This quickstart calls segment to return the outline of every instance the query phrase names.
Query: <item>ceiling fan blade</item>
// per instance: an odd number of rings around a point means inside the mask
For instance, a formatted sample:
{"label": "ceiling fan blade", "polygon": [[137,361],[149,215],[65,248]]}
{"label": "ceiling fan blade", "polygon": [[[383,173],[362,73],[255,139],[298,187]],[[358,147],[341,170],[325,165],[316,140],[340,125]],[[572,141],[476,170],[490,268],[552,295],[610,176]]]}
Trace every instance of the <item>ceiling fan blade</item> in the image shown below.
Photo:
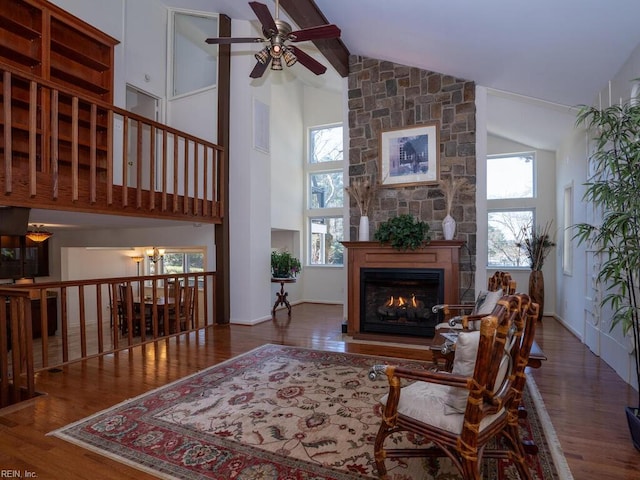
{"label": "ceiling fan blade", "polygon": [[265,4],[253,1],[248,3],[256,16],[260,22],[264,31],[269,34],[269,36],[278,31],[275,21],[268,8]]}
{"label": "ceiling fan blade", "polygon": [[259,78],[263,75],[267,68],[271,60],[270,56],[269,59],[266,63],[257,62],[254,68],[250,74],[250,78]]}
{"label": "ceiling fan blade", "polygon": [[336,25],[328,24],[294,31],[289,34],[288,39],[293,42],[298,42],[312,40],[334,38],[339,38],[341,34],[341,30]]}
{"label": "ceiling fan blade", "polygon": [[236,38],[228,37],[221,37],[217,38],[208,38],[204,41],[209,44],[221,44],[244,43],[257,43],[265,41],[263,38],[253,37],[240,37]]}
{"label": "ceiling fan blade", "polygon": [[320,75],[326,72],[326,67],[317,61],[309,55],[300,49],[292,45],[287,48],[291,49],[297,58],[298,62],[307,68],[315,74]]}

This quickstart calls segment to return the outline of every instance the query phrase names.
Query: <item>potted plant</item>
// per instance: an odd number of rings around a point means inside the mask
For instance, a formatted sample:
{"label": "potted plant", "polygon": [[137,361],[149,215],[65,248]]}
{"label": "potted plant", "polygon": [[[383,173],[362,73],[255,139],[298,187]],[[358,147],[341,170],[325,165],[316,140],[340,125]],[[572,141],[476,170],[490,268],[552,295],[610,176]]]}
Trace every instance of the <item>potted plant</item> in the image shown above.
{"label": "potted plant", "polygon": [[[640,384],[640,211],[640,141],[640,104],[634,101],[601,109],[587,106],[581,108],[577,118],[578,125],[584,125],[593,135],[594,151],[589,161],[592,174],[585,186],[584,200],[590,202],[601,215],[595,224],[583,223],[576,225],[577,230],[575,236],[580,244],[585,244],[594,249],[594,253],[603,259],[596,281],[604,287],[606,292],[601,301],[601,307],[610,306],[612,313],[611,329],[619,327],[625,335],[631,334],[636,380]],[[636,407],[626,407],[626,413],[634,445],[640,451],[640,393]]]}
{"label": "potted plant", "polygon": [[552,222],[547,222],[544,227],[536,226],[531,224],[523,226],[516,244],[518,248],[524,251],[528,259],[531,270],[529,281],[528,292],[533,301],[539,305],[538,321],[542,319],[544,308],[544,277],[542,272],[542,268],[545,260],[552,248],[557,245],[552,240],[550,235]]}
{"label": "potted plant", "polygon": [[414,217],[408,214],[402,214],[388,220],[380,224],[373,238],[382,243],[388,243],[394,248],[400,250],[414,250],[422,246],[424,242],[430,242],[429,225],[425,222],[416,220]]}
{"label": "potted plant", "polygon": [[271,256],[271,273],[273,278],[294,278],[301,270],[301,264],[298,258],[297,258],[287,251],[272,251]]}

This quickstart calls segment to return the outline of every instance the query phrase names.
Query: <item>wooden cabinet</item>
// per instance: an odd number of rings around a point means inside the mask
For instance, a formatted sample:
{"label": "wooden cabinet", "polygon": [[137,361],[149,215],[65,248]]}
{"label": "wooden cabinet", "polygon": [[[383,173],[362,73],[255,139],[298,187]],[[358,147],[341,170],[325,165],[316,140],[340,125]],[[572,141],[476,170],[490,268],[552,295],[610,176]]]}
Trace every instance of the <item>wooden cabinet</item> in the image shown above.
{"label": "wooden cabinet", "polygon": [[8,236],[2,235],[0,238],[0,279],[15,279],[27,277],[49,276],[49,249],[48,240],[38,243],[30,240],[24,236]]}
{"label": "wooden cabinet", "polygon": [[[72,144],[75,133],[72,119],[75,114],[78,118],[78,160],[80,167],[89,167],[92,145],[94,145],[98,169],[105,169],[109,132],[107,112],[90,104],[93,99],[113,104],[113,76],[114,48],[118,41],[58,7],[44,0],[0,0],[0,71],[3,63],[13,68],[53,83],[62,89],[83,98],[74,99],[72,95],[61,92],[53,97],[49,88],[39,86],[34,93],[28,80],[15,75],[11,77],[11,95],[13,99],[10,105],[12,152],[16,159],[27,158],[34,144],[29,136],[30,121],[36,123],[35,153],[38,171],[49,171],[48,147],[53,135],[51,124],[52,112],[58,112],[55,136],[59,142],[58,151],[60,165],[63,169],[72,163]],[[9,104],[9,99],[4,99],[6,79],[0,74],[0,107],[3,111]],[[0,154],[4,151],[4,123],[7,118],[3,115],[0,119]],[[35,94],[36,112],[28,110],[33,101]],[[93,139],[91,131],[97,132]]]}
{"label": "wooden cabinet", "polygon": [[0,4],[0,58],[12,66],[35,75],[42,76],[42,70],[43,50],[42,46],[43,20],[43,10],[28,2],[9,0],[3,0]]}
{"label": "wooden cabinet", "polygon": [[80,93],[112,103],[114,47],[118,41],[56,6],[44,0],[1,0],[0,5],[0,60],[22,70],[60,85],[70,87]]}

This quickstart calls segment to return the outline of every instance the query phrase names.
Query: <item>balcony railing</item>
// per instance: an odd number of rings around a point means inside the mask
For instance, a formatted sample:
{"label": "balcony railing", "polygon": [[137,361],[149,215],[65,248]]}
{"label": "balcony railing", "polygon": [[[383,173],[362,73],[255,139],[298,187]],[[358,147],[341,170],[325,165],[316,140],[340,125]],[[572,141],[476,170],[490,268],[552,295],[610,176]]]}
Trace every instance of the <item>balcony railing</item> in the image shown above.
{"label": "balcony railing", "polygon": [[[5,308],[0,308],[0,408],[35,396],[35,373],[84,359],[109,354],[139,345],[178,335],[183,335],[209,327],[215,323],[215,272],[128,277],[44,283],[0,287],[0,297],[5,299]],[[184,295],[186,285],[194,295]]]}
{"label": "balcony railing", "polygon": [[220,224],[223,213],[224,182],[226,159],[222,147],[112,105],[83,96],[69,88],[62,89],[55,84],[16,70],[0,61],[0,204],[7,205],[186,220]]}

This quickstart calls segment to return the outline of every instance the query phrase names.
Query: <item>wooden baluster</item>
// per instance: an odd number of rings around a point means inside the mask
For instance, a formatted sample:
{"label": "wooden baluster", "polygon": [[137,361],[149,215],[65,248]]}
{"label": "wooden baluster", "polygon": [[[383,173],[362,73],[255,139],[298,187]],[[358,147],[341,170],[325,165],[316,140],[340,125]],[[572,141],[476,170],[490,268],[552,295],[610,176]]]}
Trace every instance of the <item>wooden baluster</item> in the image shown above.
{"label": "wooden baluster", "polygon": [[86,319],[85,302],[84,285],[80,285],[78,288],[78,297],[79,317],[80,335],[81,353],[82,357],[86,357],[87,353],[87,344]]}
{"label": "wooden baluster", "polygon": [[185,136],[184,141],[184,154],[183,185],[184,190],[183,193],[183,213],[187,214],[189,211],[189,198],[188,194],[189,190],[189,145],[190,144],[189,140]]}
{"label": "wooden baluster", "polygon": [[178,171],[179,143],[179,139],[178,135],[174,133],[173,137],[174,141],[173,172],[173,213],[178,212]]}
{"label": "wooden baluster", "polygon": [[199,190],[199,174],[198,176],[199,168],[199,164],[198,160],[199,156],[199,151],[200,147],[198,143],[194,141],[194,148],[193,171],[193,196],[192,194],[193,202],[193,214],[198,216],[199,212],[199,200],[198,196]]}
{"label": "wooden baluster", "polygon": [[122,174],[123,181],[122,182],[122,206],[124,207],[128,206],[128,176],[129,156],[128,152],[129,148],[129,116],[123,116],[123,151]]}
{"label": "wooden baluster", "polygon": [[204,147],[203,170],[203,208],[202,213],[205,218],[208,214],[209,210],[208,194],[209,188],[208,189],[209,181],[209,155],[210,148],[205,145]]}
{"label": "wooden baluster", "polygon": [[150,196],[149,201],[149,207],[151,211],[155,210],[156,189],[155,186],[156,164],[156,129],[154,125],[150,125],[150,153],[149,192]]}
{"label": "wooden baluster", "polygon": [[139,120],[136,121],[137,127],[136,164],[136,207],[141,209],[142,205],[142,167],[143,127],[143,123]]}
{"label": "wooden baluster", "polygon": [[107,134],[107,153],[106,158],[107,166],[107,186],[106,184],[107,192],[107,205],[113,205],[113,146],[114,124],[114,113],[112,110],[108,110],[107,117],[107,123],[108,127]]}

